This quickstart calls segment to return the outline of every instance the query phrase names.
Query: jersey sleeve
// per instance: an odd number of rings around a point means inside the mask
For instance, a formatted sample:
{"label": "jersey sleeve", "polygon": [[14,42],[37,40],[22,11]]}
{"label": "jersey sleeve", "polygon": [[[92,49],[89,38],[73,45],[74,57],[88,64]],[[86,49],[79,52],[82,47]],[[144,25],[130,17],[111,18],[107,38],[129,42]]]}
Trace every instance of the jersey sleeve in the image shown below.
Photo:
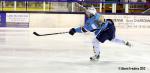
{"label": "jersey sleeve", "polygon": [[85,32],[89,32],[87,31],[93,32],[93,30],[100,28],[102,23],[103,23],[103,18],[100,14],[96,14],[95,16],[87,20],[85,25],[83,27],[79,27],[75,29],[76,31],[76,32],[80,33]]}
{"label": "jersey sleeve", "polygon": [[82,27],[79,27],[75,29],[77,31],[75,32],[81,33],[90,31],[91,32],[95,29],[99,28],[98,27],[97,25],[93,23],[93,24],[90,25],[86,24]]}

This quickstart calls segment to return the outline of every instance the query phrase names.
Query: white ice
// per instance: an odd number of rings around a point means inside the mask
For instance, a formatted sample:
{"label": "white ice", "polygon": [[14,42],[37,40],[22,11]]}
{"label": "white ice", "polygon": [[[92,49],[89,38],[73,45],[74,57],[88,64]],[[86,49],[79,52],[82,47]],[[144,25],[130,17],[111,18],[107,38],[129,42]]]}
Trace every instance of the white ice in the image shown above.
{"label": "white ice", "polygon": [[[117,29],[117,35],[131,42],[133,46],[131,48],[123,45],[112,43],[108,41],[107,40],[104,44],[100,44],[102,45],[102,51],[100,59],[98,62],[93,62],[89,61],[89,57],[92,56],[93,51],[92,50],[92,44],[91,42],[94,36],[90,33],[82,34],[76,34],[72,36],[68,34],[55,35],[47,36],[36,36],[32,34],[33,30],[41,34],[48,33],[59,32],[68,31],[68,29],[66,28],[52,28],[54,29],[46,28],[34,28],[30,29],[26,28],[0,28],[0,73],[150,73],[150,29]],[[144,67],[147,69],[143,70],[121,70],[117,69],[120,67],[130,67],[135,68]]]}

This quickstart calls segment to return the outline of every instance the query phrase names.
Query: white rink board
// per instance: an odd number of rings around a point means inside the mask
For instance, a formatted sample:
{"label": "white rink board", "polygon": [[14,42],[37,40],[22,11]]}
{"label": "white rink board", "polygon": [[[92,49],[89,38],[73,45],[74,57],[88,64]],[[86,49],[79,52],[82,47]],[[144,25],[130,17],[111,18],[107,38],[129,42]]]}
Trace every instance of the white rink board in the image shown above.
{"label": "white rink board", "polygon": [[[9,23],[7,22],[14,23],[29,23],[29,27],[31,28],[33,27],[38,28],[36,27],[41,28],[68,28],[80,26],[83,26],[85,22],[85,15],[83,14],[48,14],[32,13],[6,13],[6,22]],[[150,28],[150,15],[104,15],[104,18],[109,19],[113,19],[114,22],[117,27],[124,28]]]}
{"label": "white rink board", "polygon": [[[84,23],[85,19],[85,15],[83,14],[30,14],[30,21],[29,25],[31,28],[34,27],[38,27],[45,28],[43,27],[50,28],[62,28],[75,27],[84,25],[85,21]],[[150,28],[150,16],[148,15],[104,15],[104,18],[109,19],[113,19],[114,23],[115,23],[116,27],[125,28]]]}
{"label": "white rink board", "polygon": [[85,24],[84,23],[84,18],[85,18],[84,14],[32,14],[31,12],[30,16],[30,20],[29,27],[33,28],[31,27],[36,27],[45,28],[43,27],[50,28],[57,28],[61,27],[62,28],[73,27],[81,25]]}

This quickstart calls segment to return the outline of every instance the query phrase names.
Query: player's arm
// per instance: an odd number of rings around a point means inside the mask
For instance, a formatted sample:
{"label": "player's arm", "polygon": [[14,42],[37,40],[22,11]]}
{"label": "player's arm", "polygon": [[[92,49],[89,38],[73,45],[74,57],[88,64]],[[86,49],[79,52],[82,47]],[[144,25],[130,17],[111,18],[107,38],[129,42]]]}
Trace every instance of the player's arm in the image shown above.
{"label": "player's arm", "polygon": [[96,31],[94,30],[101,26],[101,23],[102,25],[105,21],[103,16],[101,16],[94,22],[92,23],[94,24],[86,24],[82,27],[74,28],[70,29],[69,34],[71,35],[75,35],[73,34],[77,32],[80,33],[84,33],[90,31],[91,32]]}
{"label": "player's arm", "polygon": [[90,25],[86,24],[84,26],[70,29],[69,34],[71,35],[75,35],[73,34],[77,32],[78,33],[84,33],[89,31],[92,32],[95,28],[96,30],[98,26],[97,25],[93,23],[93,24]]}
{"label": "player's arm", "polygon": [[88,31],[88,30],[85,29],[85,26],[82,27],[72,28],[69,30],[69,34],[72,35],[73,35],[77,32],[78,33],[84,33]]}

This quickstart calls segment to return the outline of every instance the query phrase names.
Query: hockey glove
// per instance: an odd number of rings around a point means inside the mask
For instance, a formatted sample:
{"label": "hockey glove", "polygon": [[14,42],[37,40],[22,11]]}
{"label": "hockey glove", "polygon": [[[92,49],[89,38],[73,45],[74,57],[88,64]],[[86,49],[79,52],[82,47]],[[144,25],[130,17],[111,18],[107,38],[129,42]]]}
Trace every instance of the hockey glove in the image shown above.
{"label": "hockey glove", "polygon": [[70,36],[71,35],[74,35],[76,33],[75,28],[71,28],[69,31]]}

